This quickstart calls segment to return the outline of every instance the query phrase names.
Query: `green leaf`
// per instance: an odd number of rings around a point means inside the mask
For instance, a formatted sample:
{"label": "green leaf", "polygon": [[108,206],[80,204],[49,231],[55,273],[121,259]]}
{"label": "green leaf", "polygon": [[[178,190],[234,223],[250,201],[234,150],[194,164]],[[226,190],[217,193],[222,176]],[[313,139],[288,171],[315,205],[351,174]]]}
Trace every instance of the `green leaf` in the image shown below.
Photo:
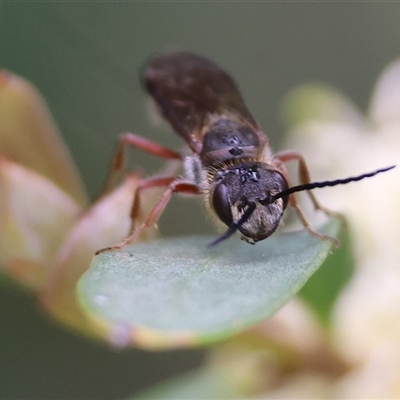
{"label": "green leaf", "polygon": [[237,381],[232,380],[232,376],[216,368],[200,368],[202,369],[185,374],[161,383],[152,388],[144,391],[138,395],[131,397],[132,400],[139,400],[172,399],[176,400],[199,399],[203,400],[214,399],[230,399],[239,398],[240,386]]}
{"label": "green leaf", "polygon": [[[235,334],[269,317],[298,292],[308,279],[319,267],[330,252],[331,242],[319,240],[304,231],[276,235],[254,246],[238,240],[231,239],[209,250],[206,245],[214,238],[201,236],[153,241],[132,246],[129,252],[113,252],[103,253],[95,257],[90,268],[79,281],[78,288],[79,301],[85,312],[98,326],[108,340],[120,346],[135,345],[150,348],[183,347],[198,345],[217,341]],[[342,223],[332,218],[321,230],[325,234],[336,236]]]}
{"label": "green leaf", "polygon": [[339,237],[341,242],[340,248],[327,258],[323,264],[309,280],[299,293],[300,297],[309,305],[323,324],[328,327],[331,321],[331,316],[334,304],[342,290],[349,281],[354,271],[355,262],[353,257],[351,239],[348,231],[344,229]]}

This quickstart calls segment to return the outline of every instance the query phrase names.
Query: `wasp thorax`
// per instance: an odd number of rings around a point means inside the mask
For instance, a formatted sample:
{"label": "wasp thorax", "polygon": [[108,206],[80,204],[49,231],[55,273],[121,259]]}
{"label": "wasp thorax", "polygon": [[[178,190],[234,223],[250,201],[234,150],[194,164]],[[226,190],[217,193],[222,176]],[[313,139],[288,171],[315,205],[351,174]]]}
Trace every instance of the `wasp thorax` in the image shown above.
{"label": "wasp thorax", "polygon": [[209,130],[204,136],[203,141],[203,147],[200,155],[203,162],[212,164],[218,161],[222,162],[230,159],[255,157],[259,154],[262,147],[258,136],[254,129],[248,125],[234,121],[230,119],[222,118],[214,123]]}
{"label": "wasp thorax", "polygon": [[[287,181],[281,173],[268,167],[266,164],[258,162],[243,162],[216,171],[210,192],[210,204],[220,219],[228,226],[239,224],[237,228],[243,235],[255,241],[264,239],[272,234],[278,226],[284,210],[287,205],[287,197],[272,200],[273,196],[288,188]],[[243,215],[250,215],[243,220]]]}

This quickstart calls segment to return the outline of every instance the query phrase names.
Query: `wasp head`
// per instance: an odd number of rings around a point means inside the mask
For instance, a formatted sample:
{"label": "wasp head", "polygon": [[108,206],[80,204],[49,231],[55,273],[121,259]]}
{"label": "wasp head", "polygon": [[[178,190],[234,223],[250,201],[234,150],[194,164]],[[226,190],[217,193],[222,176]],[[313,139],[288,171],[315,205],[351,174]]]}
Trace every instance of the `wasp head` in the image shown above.
{"label": "wasp head", "polygon": [[245,162],[232,165],[224,169],[216,169],[210,189],[209,203],[221,221],[229,227],[228,232],[217,240],[218,242],[228,237],[238,229],[251,243],[263,240],[272,234],[278,226],[288,201],[288,196],[274,199],[275,195],[289,188],[287,182],[281,173],[260,162]]}

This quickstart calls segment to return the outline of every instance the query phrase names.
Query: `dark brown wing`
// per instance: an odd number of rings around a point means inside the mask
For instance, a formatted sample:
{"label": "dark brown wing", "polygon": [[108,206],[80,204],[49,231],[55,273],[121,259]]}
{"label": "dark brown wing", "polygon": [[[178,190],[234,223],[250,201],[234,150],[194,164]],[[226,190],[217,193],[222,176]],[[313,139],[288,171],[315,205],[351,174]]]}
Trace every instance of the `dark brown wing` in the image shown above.
{"label": "dark brown wing", "polygon": [[246,106],[232,78],[214,63],[202,57],[186,52],[177,52],[159,56],[153,59],[145,72],[145,84],[148,91],[160,106],[163,116],[167,119],[177,133],[186,140],[192,150],[198,153],[201,149],[202,138],[201,136],[204,126],[208,124],[210,116],[220,115],[224,114],[245,121],[255,129],[259,129],[256,122]]}

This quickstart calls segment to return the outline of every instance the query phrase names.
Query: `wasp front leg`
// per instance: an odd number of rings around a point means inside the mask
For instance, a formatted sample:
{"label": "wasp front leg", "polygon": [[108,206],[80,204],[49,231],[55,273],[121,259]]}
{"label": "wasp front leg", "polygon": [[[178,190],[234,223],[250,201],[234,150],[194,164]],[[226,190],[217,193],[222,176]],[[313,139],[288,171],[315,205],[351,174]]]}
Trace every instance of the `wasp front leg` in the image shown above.
{"label": "wasp front leg", "polygon": [[[123,241],[116,245],[105,248],[98,251],[95,253],[98,254],[107,251],[118,251],[131,244],[136,242],[145,229],[154,225],[159,219],[171,198],[173,193],[199,194],[199,188],[194,184],[190,182],[184,181],[180,178],[172,177],[156,177],[154,178],[144,179],[136,190],[131,210],[131,215],[132,225],[130,233]],[[139,226],[135,226],[141,214],[141,196],[143,191],[154,188],[164,187],[168,186],[158,202],[151,211],[145,220]]]}
{"label": "wasp front leg", "polygon": [[[277,155],[273,156],[283,163],[291,161],[298,161],[298,166],[299,180],[300,184],[307,184],[311,183],[311,176],[304,157],[301,153],[294,151],[286,151],[275,154]],[[299,219],[307,231],[311,234],[323,240],[330,240],[336,248],[340,245],[340,241],[337,239],[330,236],[324,235],[315,230],[308,221],[297,201],[295,194],[295,192],[289,196],[289,203],[294,209]],[[312,191],[308,190],[306,191],[312,202],[315,209],[320,210],[329,216],[337,217],[343,220],[343,216],[339,213],[328,209],[320,204]]]}

